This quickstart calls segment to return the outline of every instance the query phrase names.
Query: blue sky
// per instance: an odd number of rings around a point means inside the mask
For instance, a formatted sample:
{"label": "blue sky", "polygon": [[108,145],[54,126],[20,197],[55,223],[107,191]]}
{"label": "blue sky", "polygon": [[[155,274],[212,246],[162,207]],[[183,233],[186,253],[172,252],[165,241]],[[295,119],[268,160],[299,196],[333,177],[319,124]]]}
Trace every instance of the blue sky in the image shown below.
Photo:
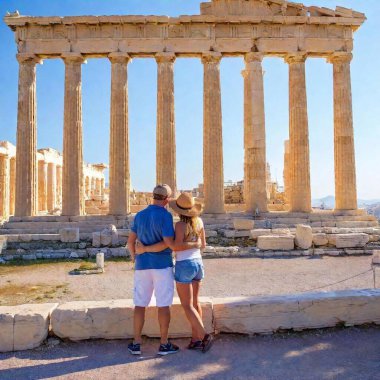
{"label": "blue sky", "polygon": [[[354,59],[352,63],[352,80],[358,187],[358,196],[363,199],[380,198],[380,55],[379,0],[358,1],[354,0],[305,0],[303,4],[331,7],[340,5],[366,13],[368,20],[355,35]],[[179,189],[192,188],[202,181],[202,124],[203,74],[201,62],[197,59],[177,59],[175,66],[175,92],[177,156],[177,174]],[[135,59],[129,66],[129,117],[131,160],[131,175],[133,186],[139,190],[151,190],[155,181],[156,68],[154,59]],[[317,198],[334,193],[333,150],[333,113],[332,66],[321,59],[308,59],[306,67],[310,140],[312,197]],[[1,0],[0,5],[0,16],[17,8],[22,15],[45,16],[56,15],[151,14],[175,16],[183,14],[199,14],[199,0],[110,0]],[[106,59],[90,59],[83,67],[83,93],[84,159],[88,162],[108,162],[110,87],[110,62]],[[243,67],[243,58],[225,58],[221,66],[225,180],[239,181],[243,175],[243,80],[241,74]],[[264,70],[267,148],[267,159],[272,169],[272,175],[282,183],[284,141],[288,135],[288,69],[283,60],[276,58],[264,58]],[[52,147],[62,151],[64,64],[58,59],[45,61],[37,70],[38,137],[38,147]],[[0,31],[0,140],[8,140],[15,143],[16,135],[18,67],[15,57],[16,47],[13,34],[1,21]]]}

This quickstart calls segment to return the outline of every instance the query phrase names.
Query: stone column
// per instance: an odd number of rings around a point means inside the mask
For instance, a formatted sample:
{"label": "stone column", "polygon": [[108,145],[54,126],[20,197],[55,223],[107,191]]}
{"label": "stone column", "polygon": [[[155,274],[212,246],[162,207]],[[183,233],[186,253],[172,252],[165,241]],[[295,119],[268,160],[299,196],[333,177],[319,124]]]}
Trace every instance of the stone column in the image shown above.
{"label": "stone column", "polygon": [[202,55],[202,62],[204,66],[204,107],[203,160],[204,186],[204,200],[205,204],[204,209],[204,213],[224,213],[224,184],[223,161],[222,121],[220,79],[220,63],[222,55],[216,52],[212,52]]}
{"label": "stone column", "polygon": [[17,54],[19,65],[18,105],[17,128],[17,149],[16,184],[15,207],[15,216],[34,216],[37,212],[37,151],[36,100],[36,63],[41,63],[40,59],[34,55],[30,54]]}
{"label": "stone column", "polygon": [[56,195],[57,189],[56,190],[57,183],[56,172],[56,164],[52,163],[48,163],[47,182],[47,209],[50,213],[54,211],[56,207]]}
{"label": "stone column", "polygon": [[14,215],[15,211],[15,202],[16,182],[16,157],[12,157],[10,160],[10,209],[10,215]]}
{"label": "stone column", "polygon": [[43,160],[39,160],[38,163],[38,210],[41,212],[46,212],[47,210],[47,170],[48,164]]}
{"label": "stone column", "polygon": [[81,66],[85,61],[81,54],[75,53],[65,53],[62,57],[65,63],[65,88],[64,111],[64,132],[63,155],[63,184],[62,215],[76,216],[84,214],[83,179],[83,158],[82,135],[82,97],[81,88],[82,84],[81,75]]}
{"label": "stone column", "polygon": [[10,212],[9,208],[10,200],[10,162],[9,157],[4,155],[0,155],[0,220],[4,218],[6,220],[9,216]]}
{"label": "stone column", "polygon": [[174,68],[175,54],[171,53],[157,53],[156,57],[158,73],[157,82],[157,124],[156,147],[156,182],[168,184],[171,188],[174,195],[176,191],[176,152],[175,129],[174,96]]}
{"label": "stone column", "polygon": [[108,56],[111,62],[111,105],[110,148],[109,187],[110,185],[109,204],[109,214],[114,215],[125,215],[130,213],[130,196],[129,192],[130,176],[129,149],[128,112],[128,95],[127,72],[127,66],[130,61],[130,57],[124,53],[113,53]]}
{"label": "stone column", "polygon": [[302,52],[288,55],[285,59],[289,66],[289,130],[290,152],[291,157],[289,175],[291,183],[290,211],[295,212],[311,212],[311,206],[310,170],[309,153],[309,142],[308,123],[305,66],[306,54]]}
{"label": "stone column", "polygon": [[290,162],[290,147],[289,140],[286,140],[284,144],[284,169],[283,173],[284,187],[284,191],[287,205],[288,204],[290,203],[290,186],[291,184],[289,176]]}
{"label": "stone column", "polygon": [[62,206],[62,166],[58,165],[56,167],[56,188],[57,192],[56,199],[57,206],[61,208]]}
{"label": "stone column", "polygon": [[264,90],[263,81],[262,56],[260,53],[248,53],[245,57],[245,61],[246,69],[242,72],[244,79],[244,197],[247,212],[267,212],[266,174],[266,156],[265,123]]}
{"label": "stone column", "polygon": [[356,177],[355,158],[354,137],[352,107],[351,82],[350,65],[352,58],[352,53],[340,52],[332,55],[328,60],[333,66],[334,90],[334,152],[335,174],[335,209],[340,210],[353,210],[357,209],[357,200]]}

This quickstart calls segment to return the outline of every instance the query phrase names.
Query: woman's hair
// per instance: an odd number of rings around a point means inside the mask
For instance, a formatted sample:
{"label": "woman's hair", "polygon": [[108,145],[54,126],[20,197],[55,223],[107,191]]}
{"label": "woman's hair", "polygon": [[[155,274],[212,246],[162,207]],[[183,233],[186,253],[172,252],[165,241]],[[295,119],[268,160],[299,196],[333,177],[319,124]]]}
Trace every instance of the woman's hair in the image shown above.
{"label": "woman's hair", "polygon": [[197,217],[191,217],[183,215],[180,214],[180,221],[186,223],[186,236],[188,236],[193,233],[194,234],[198,237],[200,236],[199,232],[197,229]]}

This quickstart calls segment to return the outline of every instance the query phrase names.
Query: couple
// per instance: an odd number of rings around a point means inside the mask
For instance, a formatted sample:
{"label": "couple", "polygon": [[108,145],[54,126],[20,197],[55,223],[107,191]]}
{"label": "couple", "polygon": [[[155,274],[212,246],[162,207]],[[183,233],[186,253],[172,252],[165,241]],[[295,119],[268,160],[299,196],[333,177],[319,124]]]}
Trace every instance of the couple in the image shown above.
{"label": "couple", "polygon": [[[153,201],[151,205],[136,214],[128,241],[128,246],[132,259],[135,263],[134,286],[134,341],[127,346],[130,354],[141,355],[141,336],[145,318],[145,310],[151,299],[154,290],[158,312],[158,318],[161,336],[161,340],[158,355],[165,355],[179,352],[179,347],[168,341],[168,332],[170,320],[170,307],[173,301],[175,278],[178,294],[183,308],[192,328],[192,336],[188,349],[197,349],[205,352],[212,346],[212,336],[206,333],[202,320],[202,312],[198,298],[201,280],[204,276],[204,272],[200,248],[204,248],[206,243],[203,222],[199,216],[202,208],[200,204],[195,204],[192,195],[183,192],[176,200],[169,200],[172,192],[168,185],[157,185],[153,191]],[[166,209],[167,204],[180,216],[180,221],[176,223],[175,231],[173,225],[173,217]],[[175,252],[176,261],[174,273],[173,268],[172,251]]]}

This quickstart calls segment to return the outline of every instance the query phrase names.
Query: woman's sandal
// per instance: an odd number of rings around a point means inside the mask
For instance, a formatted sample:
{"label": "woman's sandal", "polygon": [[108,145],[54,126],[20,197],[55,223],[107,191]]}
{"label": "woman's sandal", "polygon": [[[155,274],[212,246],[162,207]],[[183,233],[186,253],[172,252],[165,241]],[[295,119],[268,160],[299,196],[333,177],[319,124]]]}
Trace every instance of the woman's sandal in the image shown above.
{"label": "woman's sandal", "polygon": [[195,341],[191,340],[187,347],[188,349],[192,350],[196,350],[198,349],[203,350],[203,342],[199,340],[200,341]]}
{"label": "woman's sandal", "polygon": [[213,338],[211,334],[206,334],[201,343],[202,345],[202,352],[204,353],[208,351],[211,347],[213,343]]}

